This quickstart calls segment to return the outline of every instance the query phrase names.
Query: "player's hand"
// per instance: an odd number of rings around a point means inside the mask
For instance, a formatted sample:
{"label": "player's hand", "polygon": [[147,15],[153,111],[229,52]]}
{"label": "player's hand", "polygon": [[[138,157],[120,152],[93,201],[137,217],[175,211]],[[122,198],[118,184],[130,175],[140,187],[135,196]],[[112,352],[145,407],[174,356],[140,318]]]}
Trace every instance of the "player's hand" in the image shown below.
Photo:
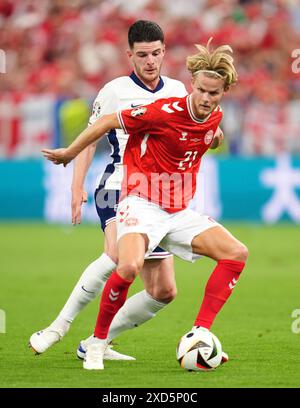
{"label": "player's hand", "polygon": [[57,149],[42,149],[43,156],[48,160],[53,162],[55,165],[63,164],[65,168],[66,166],[73,158],[68,153],[68,149],[64,148],[61,148]]}
{"label": "player's hand", "polygon": [[88,196],[87,192],[85,190],[81,189],[73,188],[72,191],[72,205],[71,203],[72,209],[72,225],[76,225],[81,223],[81,208],[83,203],[87,202]]}

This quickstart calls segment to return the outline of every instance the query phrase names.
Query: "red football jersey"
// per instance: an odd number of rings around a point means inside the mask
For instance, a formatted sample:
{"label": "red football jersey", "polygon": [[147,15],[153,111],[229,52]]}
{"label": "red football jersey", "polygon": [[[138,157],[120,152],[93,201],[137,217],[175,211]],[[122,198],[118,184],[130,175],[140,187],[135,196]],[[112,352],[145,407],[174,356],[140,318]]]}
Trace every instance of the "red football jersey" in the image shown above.
{"label": "red football jersey", "polygon": [[196,186],[196,177],[200,166],[201,158],[210,146],[222,118],[222,111],[219,106],[204,120],[197,119],[192,110],[191,95],[181,98],[174,98],[160,99],[149,105],[118,112],[118,117],[124,132],[130,135],[126,147],[124,157],[124,178],[123,178],[121,199],[128,195],[137,195],[157,204],[168,212],[174,212],[179,211],[187,207],[195,192]]}

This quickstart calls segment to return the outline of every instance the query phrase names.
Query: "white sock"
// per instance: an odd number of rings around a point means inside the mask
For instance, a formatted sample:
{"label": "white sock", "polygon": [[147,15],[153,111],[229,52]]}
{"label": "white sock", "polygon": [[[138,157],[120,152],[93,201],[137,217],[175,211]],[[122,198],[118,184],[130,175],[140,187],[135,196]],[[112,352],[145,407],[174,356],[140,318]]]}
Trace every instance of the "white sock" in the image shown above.
{"label": "white sock", "polygon": [[73,290],[70,296],[57,318],[51,325],[55,327],[62,327],[62,322],[68,322],[69,326],[80,311],[101,292],[105,284],[112,272],[116,267],[116,265],[109,256],[104,253],[86,268]]}
{"label": "white sock", "polygon": [[71,323],[66,320],[59,315],[51,324],[49,327],[50,328],[57,332],[62,336],[64,336],[68,331],[70,327]]}
{"label": "white sock", "polygon": [[108,340],[110,341],[124,331],[138,326],[149,320],[154,317],[156,312],[157,312],[167,305],[167,303],[160,302],[156,300],[144,290],[129,298],[115,316],[111,324],[108,335]]}

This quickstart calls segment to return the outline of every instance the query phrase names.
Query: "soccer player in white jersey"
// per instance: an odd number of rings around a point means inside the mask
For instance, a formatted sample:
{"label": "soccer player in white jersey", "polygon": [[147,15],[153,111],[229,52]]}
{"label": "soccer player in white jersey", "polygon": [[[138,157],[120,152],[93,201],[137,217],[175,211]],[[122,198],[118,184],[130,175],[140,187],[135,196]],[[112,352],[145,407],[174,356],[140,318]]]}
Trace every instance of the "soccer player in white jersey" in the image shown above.
{"label": "soccer player in white jersey", "polygon": [[[51,346],[59,341],[67,332],[72,322],[83,307],[99,294],[117,264],[116,233],[116,206],[118,202],[123,174],[123,158],[128,136],[122,129],[111,128],[106,134],[112,150],[112,162],[108,164],[95,194],[96,207],[105,236],[105,249],[103,254],[86,268],[66,303],[58,316],[49,327],[33,334],[30,339],[30,347],[38,353],[43,353]],[[130,76],[119,77],[106,84],[100,91],[94,102],[93,113],[88,124],[91,125],[100,117],[118,110],[131,108],[150,103],[160,98],[175,96],[183,96],[187,94],[185,87],[182,82],[160,75],[161,66],[165,52],[164,37],[162,30],[155,22],[141,20],[134,23],[130,28],[128,34],[129,49],[127,53],[133,65],[134,69]],[[109,335],[111,340],[124,330],[138,326],[150,319],[160,310],[173,300],[176,294],[176,286],[174,278],[173,259],[171,254],[157,247],[147,258],[141,274],[146,289],[136,294],[130,298],[119,312],[112,323]],[[82,203],[86,200],[86,194],[84,190],[84,179],[95,152],[96,142],[84,150],[77,158],[75,162],[72,186],[72,224],[80,224]],[[86,340],[81,342],[77,351],[78,357],[84,358],[86,345],[94,341],[93,335]],[[110,359],[128,359],[124,356],[108,347],[105,358]]]}
{"label": "soccer player in white jersey", "polygon": [[217,263],[206,285],[203,301],[195,320],[193,330],[204,329],[209,330],[216,317],[231,294],[245,265],[248,255],[247,248],[219,224],[208,216],[200,214],[186,207],[195,193],[197,175],[203,154],[215,143],[214,136],[222,117],[222,111],[219,105],[223,95],[237,79],[230,46],[222,46],[210,51],[209,44],[205,47],[197,45],[199,53],[187,58],[187,66],[192,75],[192,94],[182,98],[175,97],[159,100],[150,105],[123,111],[106,116],[98,120],[78,137],[67,149],[44,150],[45,157],[57,164],[66,164],[79,154],[86,146],[96,140],[110,128],[121,128],[130,134],[124,157],[124,164],[126,171],[122,184],[122,193],[117,213],[118,255],[118,268],[110,277],[103,291],[95,334],[97,341],[87,347],[84,369],[103,369],[103,355],[107,347],[109,327],[114,316],[125,302],[128,290],[143,265],[145,256],[159,244],[164,248],[186,260],[192,261],[201,256],[207,256]]}

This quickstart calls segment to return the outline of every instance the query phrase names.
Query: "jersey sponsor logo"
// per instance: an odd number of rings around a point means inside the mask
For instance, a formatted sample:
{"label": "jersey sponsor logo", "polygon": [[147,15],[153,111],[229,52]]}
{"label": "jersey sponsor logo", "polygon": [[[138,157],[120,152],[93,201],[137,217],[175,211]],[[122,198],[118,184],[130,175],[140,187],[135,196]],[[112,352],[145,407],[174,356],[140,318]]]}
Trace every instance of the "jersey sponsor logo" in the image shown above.
{"label": "jersey sponsor logo", "polygon": [[204,139],[204,143],[207,145],[211,143],[213,139],[214,135],[213,131],[211,130],[210,130],[205,134]]}
{"label": "jersey sponsor logo", "polygon": [[133,104],[132,102],[131,107],[132,108],[136,108],[142,105],[143,104]]}
{"label": "jersey sponsor logo", "polygon": [[139,116],[144,115],[147,110],[147,108],[145,107],[142,107],[135,109],[131,111],[131,116],[135,117]]}
{"label": "jersey sponsor logo", "polygon": [[116,293],[112,288],[110,291],[109,298],[112,302],[116,301],[118,299],[120,292],[116,291]]}
{"label": "jersey sponsor logo", "polygon": [[162,110],[168,113],[174,113],[176,111],[183,111],[184,109],[179,106],[178,105],[180,101],[177,101],[171,104],[171,103],[164,104],[161,109]]}
{"label": "jersey sponsor logo", "polygon": [[178,139],[181,141],[187,141],[187,137],[188,133],[186,132],[182,132],[181,135],[182,136]]}

